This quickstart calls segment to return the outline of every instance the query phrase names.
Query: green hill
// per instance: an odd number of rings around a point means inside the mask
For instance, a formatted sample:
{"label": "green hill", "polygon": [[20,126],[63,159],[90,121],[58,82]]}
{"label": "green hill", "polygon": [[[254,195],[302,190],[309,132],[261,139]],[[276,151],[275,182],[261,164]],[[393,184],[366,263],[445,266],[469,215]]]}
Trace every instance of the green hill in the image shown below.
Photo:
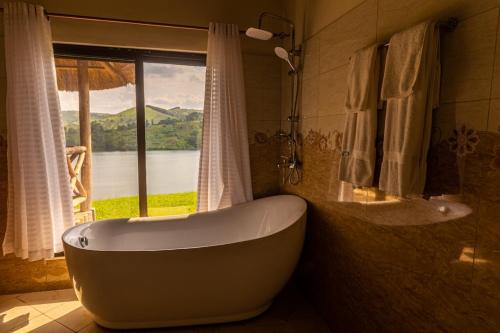
{"label": "green hill", "polygon": [[[176,108],[168,109],[147,105],[145,110],[146,126],[146,144],[148,150],[199,150],[202,121],[202,110]],[[137,145],[136,124],[136,111],[135,107],[115,114],[91,113],[93,151],[117,151],[136,150]],[[78,111],[62,111],[65,128],[67,146],[79,145]]]}
{"label": "green hill", "polygon": [[[63,121],[65,125],[67,124],[78,123],[79,119],[79,111],[61,111],[62,115]],[[92,120],[96,120],[104,118],[109,116],[109,114],[103,113],[91,113],[91,118]]]}

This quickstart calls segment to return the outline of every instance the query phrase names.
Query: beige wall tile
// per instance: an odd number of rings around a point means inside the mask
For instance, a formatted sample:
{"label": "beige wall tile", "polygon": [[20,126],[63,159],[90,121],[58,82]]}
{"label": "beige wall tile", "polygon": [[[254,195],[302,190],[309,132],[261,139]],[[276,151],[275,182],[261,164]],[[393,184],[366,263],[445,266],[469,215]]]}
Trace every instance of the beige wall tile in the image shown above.
{"label": "beige wall tile", "polygon": [[333,1],[329,0],[306,0],[306,5],[305,7],[306,15],[305,19],[306,27],[305,26],[306,36],[311,36],[326,26],[351,10],[366,0],[337,0]]}
{"label": "beige wall tile", "polygon": [[498,8],[496,8],[461,22],[453,33],[444,33],[442,41],[442,85],[441,98],[443,102],[458,101],[467,101],[483,99],[488,99],[490,94],[495,45],[497,29],[498,13]]}
{"label": "beige wall tile", "polygon": [[61,283],[66,283],[67,287],[71,287],[71,280],[67,268],[66,262],[64,258],[60,257],[51,259],[45,261],[46,269],[47,273],[46,274],[46,283],[54,283],[56,284]]}
{"label": "beige wall tile", "polygon": [[[287,75],[288,71],[283,65],[282,69],[281,86],[281,118],[282,120],[287,117],[290,112],[291,98],[291,80],[288,74]],[[299,103],[300,103],[300,99],[299,98]],[[299,95],[300,97],[300,93],[299,91]],[[299,108],[300,104],[298,104]]]}
{"label": "beige wall tile", "polygon": [[356,50],[374,43],[376,39],[376,23],[377,17],[376,0],[368,0],[349,12],[327,27],[319,33],[320,43],[320,72],[325,72],[348,63],[349,56]]}
{"label": "beige wall tile", "polygon": [[301,108],[299,111],[299,116],[302,118],[307,118],[317,116],[318,112],[318,106],[319,84],[317,78],[311,78],[313,79],[303,80],[302,83],[301,104]]}
{"label": "beige wall tile", "polygon": [[495,100],[491,100],[489,112],[488,123],[487,130],[491,132],[500,133],[500,100],[498,99],[493,99]]}
{"label": "beige wall tile", "polygon": [[496,99],[500,98],[500,43],[498,43],[498,33],[500,30],[500,26],[498,27],[497,36],[497,42],[495,56],[495,61],[493,72],[493,81],[491,94],[491,98],[496,98]]}
{"label": "beige wall tile", "polygon": [[281,66],[282,62],[274,54],[270,55],[262,55],[243,53],[243,63],[245,79],[245,85],[264,87],[270,89],[279,88],[279,84],[281,77]]}
{"label": "beige wall tile", "polygon": [[319,36],[315,36],[307,40],[304,44],[304,59],[302,69],[303,73],[302,74],[303,79],[308,79],[317,77],[319,73]]}
{"label": "beige wall tile", "polygon": [[[5,79],[0,79],[0,136],[7,137],[6,112],[6,83]],[[0,61],[0,66],[2,67],[5,65],[1,62]]]}
{"label": "beige wall tile", "polygon": [[347,77],[348,65],[344,65],[331,71],[322,73],[319,78],[319,102],[318,115],[323,116],[337,114],[344,114],[344,103],[347,90],[347,82],[346,84]]}
{"label": "beige wall tile", "polygon": [[345,115],[330,115],[318,117],[316,130],[322,134],[326,135],[327,134],[336,132],[337,133],[342,133],[344,129]]}
{"label": "beige wall tile", "polygon": [[310,131],[317,131],[318,117],[313,117],[311,118],[301,119],[298,126],[299,130],[299,134],[300,132],[304,138]]}
{"label": "beige wall tile", "polygon": [[499,5],[499,0],[408,0],[404,1],[398,0],[379,0],[378,5],[379,20],[378,23],[378,40],[387,40],[394,33],[405,29],[419,22],[430,19],[436,19],[445,20],[451,17],[456,17],[463,19],[492,8]]}
{"label": "beige wall tile", "polygon": [[273,120],[280,121],[280,103],[281,99],[280,90],[278,89],[255,88],[247,87],[246,90],[246,98],[247,118],[251,120]]}
{"label": "beige wall tile", "polygon": [[245,54],[243,58],[246,96],[247,116],[249,120],[280,120],[281,96],[281,63],[277,57],[273,56],[257,55]]}
{"label": "beige wall tile", "polygon": [[488,100],[483,101],[454,103],[449,103],[441,105],[439,109],[434,111],[433,127],[439,128],[439,132],[441,137],[439,141],[448,139],[451,136],[454,129],[459,128],[464,125],[468,128],[472,128],[479,132],[487,129],[489,104]]}
{"label": "beige wall tile", "polygon": [[0,36],[0,78],[3,80],[1,81],[5,80],[6,76],[5,59],[5,49],[4,38],[1,34]]}

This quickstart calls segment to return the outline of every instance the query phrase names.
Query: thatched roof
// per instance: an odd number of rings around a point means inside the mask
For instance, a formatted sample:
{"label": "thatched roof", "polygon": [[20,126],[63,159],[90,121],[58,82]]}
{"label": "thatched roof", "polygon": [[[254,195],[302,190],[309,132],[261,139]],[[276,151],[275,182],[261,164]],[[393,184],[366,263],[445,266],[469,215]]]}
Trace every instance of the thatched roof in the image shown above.
{"label": "thatched roof", "polygon": [[[95,61],[88,60],[88,66],[90,90],[101,90],[119,87],[135,83],[134,67],[134,63]],[[57,76],[58,89],[66,91],[78,91],[78,60],[74,59],[56,58],[55,60]]]}

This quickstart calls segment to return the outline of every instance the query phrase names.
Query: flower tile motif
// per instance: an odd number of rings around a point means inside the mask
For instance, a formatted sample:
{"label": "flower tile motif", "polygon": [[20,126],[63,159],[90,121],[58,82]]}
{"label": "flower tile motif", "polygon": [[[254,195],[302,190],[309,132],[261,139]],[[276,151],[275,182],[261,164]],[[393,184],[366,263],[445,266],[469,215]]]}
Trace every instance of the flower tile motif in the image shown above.
{"label": "flower tile motif", "polygon": [[268,133],[260,131],[253,131],[249,137],[249,143],[251,144],[255,143],[256,144],[271,144],[278,143],[279,141],[280,135],[278,130],[274,133]]}
{"label": "flower tile motif", "polygon": [[474,152],[476,147],[480,140],[477,131],[471,128],[467,128],[466,125],[462,125],[462,127],[458,129],[454,129],[453,134],[448,140],[450,151],[455,153],[459,157],[463,157]]}
{"label": "flower tile motif", "polygon": [[310,145],[314,145],[318,143],[320,139],[320,135],[319,132],[311,130],[309,130],[309,131],[305,138],[305,143]]}
{"label": "flower tile motif", "polygon": [[321,135],[319,141],[319,147],[320,151],[324,151],[328,149],[328,137],[324,135]]}
{"label": "flower tile motif", "polygon": [[310,130],[305,138],[305,143],[311,146],[315,147],[321,151],[325,151],[330,150],[337,151],[341,150],[342,140],[342,133],[335,130],[326,134],[322,134],[322,133],[318,131]]}

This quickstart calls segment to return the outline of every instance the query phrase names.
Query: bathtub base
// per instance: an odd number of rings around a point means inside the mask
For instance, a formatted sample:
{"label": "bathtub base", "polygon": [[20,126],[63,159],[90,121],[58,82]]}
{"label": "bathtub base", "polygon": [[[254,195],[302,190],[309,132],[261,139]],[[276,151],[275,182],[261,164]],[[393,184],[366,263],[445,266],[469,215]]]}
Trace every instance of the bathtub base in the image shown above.
{"label": "bathtub base", "polygon": [[255,317],[263,313],[271,306],[272,302],[269,302],[261,307],[247,312],[228,315],[208,317],[195,318],[175,320],[144,322],[111,322],[95,317],[93,319],[97,324],[103,327],[111,329],[140,329],[151,328],[172,327],[189,326],[211,324],[231,322],[239,321]]}

